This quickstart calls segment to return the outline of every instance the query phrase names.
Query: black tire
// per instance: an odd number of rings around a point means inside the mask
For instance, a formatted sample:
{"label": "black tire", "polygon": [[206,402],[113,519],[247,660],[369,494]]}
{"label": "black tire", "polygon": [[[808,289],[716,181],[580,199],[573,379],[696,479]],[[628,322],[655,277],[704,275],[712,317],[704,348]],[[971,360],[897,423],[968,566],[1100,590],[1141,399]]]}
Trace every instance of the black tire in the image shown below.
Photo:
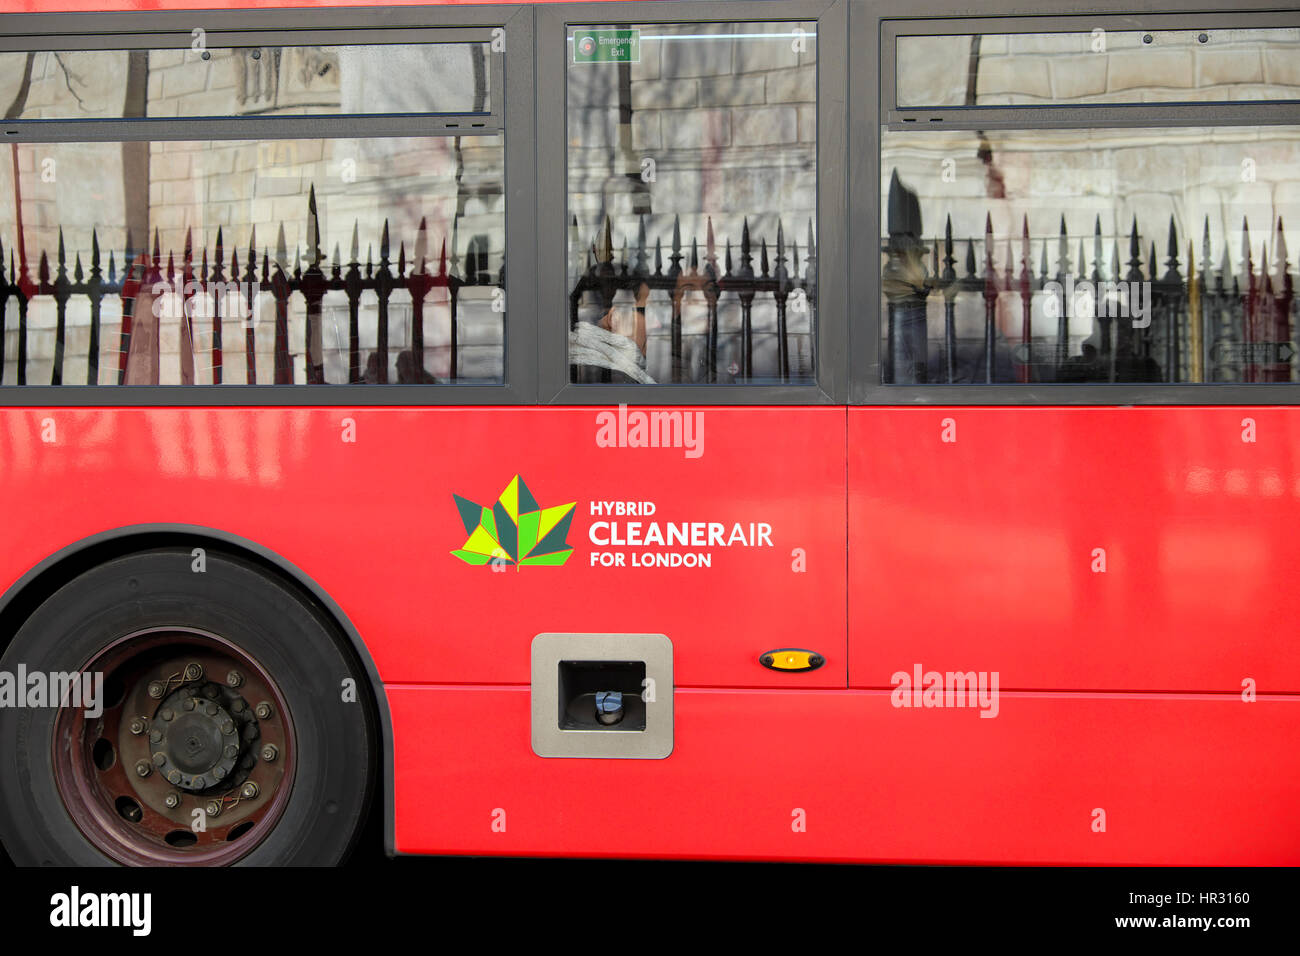
{"label": "black tire", "polygon": [[[294,773],[282,809],[271,830],[236,865],[336,865],[347,857],[367,816],[377,771],[375,719],[364,673],[330,621],[296,591],[248,561],[208,550],[204,573],[194,573],[189,550],[161,549],[121,557],[87,571],[57,591],[24,622],[0,660],[1,669],[13,674],[21,661],[29,672],[74,672],[84,667],[114,641],[143,629],[185,627],[221,636],[259,664],[279,688],[291,717],[295,742]],[[94,866],[115,864],[82,833],[66,808],[54,775],[54,739],[57,708],[0,708],[0,838],[16,865]],[[355,680],[357,702],[343,702],[340,689],[345,678]]]}

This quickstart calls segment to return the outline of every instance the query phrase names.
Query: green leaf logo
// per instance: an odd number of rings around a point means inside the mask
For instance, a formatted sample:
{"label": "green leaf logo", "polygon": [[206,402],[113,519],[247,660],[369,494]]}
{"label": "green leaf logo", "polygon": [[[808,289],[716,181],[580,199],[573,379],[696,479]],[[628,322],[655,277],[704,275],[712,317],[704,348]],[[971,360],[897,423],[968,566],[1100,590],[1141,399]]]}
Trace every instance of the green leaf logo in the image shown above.
{"label": "green leaf logo", "polygon": [[573,552],[566,540],[577,502],[542,509],[520,476],[515,475],[492,507],[481,506],[458,495],[453,495],[468,537],[463,546],[450,554],[469,564],[484,565],[496,560],[517,566],[532,565],[563,566]]}

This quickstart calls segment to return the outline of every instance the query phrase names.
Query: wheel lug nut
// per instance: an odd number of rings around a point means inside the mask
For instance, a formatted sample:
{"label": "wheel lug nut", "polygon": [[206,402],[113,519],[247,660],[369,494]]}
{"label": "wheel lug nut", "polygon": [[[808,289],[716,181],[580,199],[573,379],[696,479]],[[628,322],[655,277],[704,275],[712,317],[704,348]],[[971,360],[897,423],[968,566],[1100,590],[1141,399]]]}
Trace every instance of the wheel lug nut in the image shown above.
{"label": "wheel lug nut", "polygon": [[186,665],[184,672],[185,679],[189,681],[198,681],[203,675],[203,667],[195,661]]}
{"label": "wheel lug nut", "polygon": [[174,769],[167,772],[166,776],[169,783],[177,785],[181,782],[182,776],[178,770]]}
{"label": "wheel lug nut", "polygon": [[153,763],[161,768],[167,761],[166,755],[161,752],[155,752],[153,755]]}
{"label": "wheel lug nut", "polygon": [[165,689],[165,684],[160,681],[152,681],[148,686],[148,693],[151,698],[158,699],[164,695]]}
{"label": "wheel lug nut", "polygon": [[256,717],[261,720],[272,718],[273,710],[271,706],[268,702],[261,702],[256,705],[255,712]]}
{"label": "wheel lug nut", "polygon": [[231,704],[231,708],[236,714],[240,714],[246,709],[246,704],[242,698],[236,698]]}
{"label": "wheel lug nut", "polygon": [[175,717],[174,712],[171,708],[166,708],[161,711],[160,716],[163,721],[170,721]]}
{"label": "wheel lug nut", "polygon": [[232,759],[238,756],[238,749],[237,745],[231,744],[224,749],[224,756]]}
{"label": "wheel lug nut", "polygon": [[147,728],[147,719],[142,717],[136,717],[131,720],[129,728],[131,733],[138,736],[144,733]]}
{"label": "wheel lug nut", "polygon": [[203,789],[207,785],[204,776],[199,776],[193,779],[193,786],[197,789]]}
{"label": "wheel lug nut", "polygon": [[226,685],[233,688],[237,688],[241,686],[243,682],[243,676],[237,671],[231,670],[226,677]]}
{"label": "wheel lug nut", "polygon": [[246,799],[253,799],[257,797],[260,792],[257,783],[250,781],[244,784],[241,790],[241,796]]}
{"label": "wheel lug nut", "polygon": [[205,705],[204,710],[205,713],[210,716],[215,716],[218,710],[216,704],[210,702]]}
{"label": "wheel lug nut", "polygon": [[138,776],[142,778],[148,777],[151,773],[153,768],[149,762],[144,760],[141,760],[135,764],[135,770]]}
{"label": "wheel lug nut", "polygon": [[209,685],[203,689],[204,696],[213,700],[217,698],[219,694],[219,691],[217,687],[213,685]]}
{"label": "wheel lug nut", "polygon": [[223,734],[227,736],[234,734],[235,728],[233,721],[228,720],[223,723],[221,730]]}
{"label": "wheel lug nut", "polygon": [[212,770],[212,774],[217,781],[223,780],[226,775],[226,770],[219,766]]}
{"label": "wheel lug nut", "polygon": [[160,742],[163,736],[160,730],[155,729],[150,732],[149,737],[150,741],[154,743]]}
{"label": "wheel lug nut", "polygon": [[196,704],[196,699],[186,699],[182,705],[184,710],[189,711],[194,711]]}
{"label": "wheel lug nut", "polygon": [[212,800],[207,803],[205,809],[208,816],[219,816],[222,810],[222,806],[220,802],[216,800]]}
{"label": "wheel lug nut", "polygon": [[278,756],[278,748],[272,744],[267,744],[262,748],[261,755],[263,760],[267,762],[272,762],[276,760]]}
{"label": "wheel lug nut", "polygon": [[181,799],[180,795],[176,792],[172,792],[167,794],[164,800],[166,807],[173,809],[179,806]]}

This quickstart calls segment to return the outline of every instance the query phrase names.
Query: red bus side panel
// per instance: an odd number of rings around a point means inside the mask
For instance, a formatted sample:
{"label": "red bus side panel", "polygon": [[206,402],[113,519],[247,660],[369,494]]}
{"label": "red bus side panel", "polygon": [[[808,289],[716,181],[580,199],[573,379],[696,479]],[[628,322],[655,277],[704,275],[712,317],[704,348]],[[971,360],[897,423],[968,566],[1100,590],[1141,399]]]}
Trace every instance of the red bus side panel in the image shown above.
{"label": "red bus side panel", "polygon": [[1300,692],[1300,643],[1294,639],[1299,612],[1300,412],[1284,408],[1142,408],[849,408],[851,681],[853,687],[890,687],[892,674],[914,670],[999,672],[1002,689],[1216,691],[1239,697],[1246,686],[1262,693]]}
{"label": "red bus side panel", "polygon": [[405,853],[439,853],[650,856],[861,861],[1182,864],[1286,864],[1300,859],[1300,832],[1294,824],[1300,778],[1277,766],[1300,732],[1300,698],[1272,699],[1248,706],[1221,698],[1165,695],[1121,696],[1003,695],[996,720],[962,709],[897,710],[885,691],[822,692],[683,690],[676,697],[676,748],[666,760],[543,759],[531,753],[528,737],[529,694],[525,688],[392,687],[389,692],[396,727],[397,847]]}
{"label": "red bus side panel", "polygon": [[[663,409],[677,418],[650,419],[644,410],[475,407],[460,409],[60,409],[7,411],[0,429],[0,499],[8,503],[0,576],[4,588],[49,554],[96,533],[137,524],[170,523],[208,527],[250,539],[297,565],[337,601],[364,639],[384,682],[528,683],[532,637],[545,631],[663,633],[674,642],[676,684],[684,686],[846,687],[844,408]],[[454,495],[490,509],[518,475],[541,510],[573,504],[563,566],[470,565],[452,555],[469,537]],[[777,673],[759,665],[764,650],[806,645],[826,658],[824,668],[804,673]],[[666,544],[630,544],[653,539],[649,525],[657,523]],[[650,514],[618,514],[629,502]],[[653,429],[661,447],[645,447]],[[684,546],[669,527],[691,536]]]}

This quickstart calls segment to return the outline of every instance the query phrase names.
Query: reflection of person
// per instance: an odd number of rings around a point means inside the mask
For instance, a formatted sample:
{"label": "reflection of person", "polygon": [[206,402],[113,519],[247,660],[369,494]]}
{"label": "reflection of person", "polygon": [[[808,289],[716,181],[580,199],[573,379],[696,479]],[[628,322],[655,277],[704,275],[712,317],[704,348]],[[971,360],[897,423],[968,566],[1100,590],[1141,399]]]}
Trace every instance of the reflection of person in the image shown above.
{"label": "reflection of person", "polygon": [[631,382],[653,385],[654,381],[646,372],[647,362],[646,354],[648,338],[645,310],[649,295],[649,288],[643,284],[638,291],[635,303],[613,303],[596,323],[580,321],[570,334],[569,357],[572,364],[607,369],[627,377]]}

